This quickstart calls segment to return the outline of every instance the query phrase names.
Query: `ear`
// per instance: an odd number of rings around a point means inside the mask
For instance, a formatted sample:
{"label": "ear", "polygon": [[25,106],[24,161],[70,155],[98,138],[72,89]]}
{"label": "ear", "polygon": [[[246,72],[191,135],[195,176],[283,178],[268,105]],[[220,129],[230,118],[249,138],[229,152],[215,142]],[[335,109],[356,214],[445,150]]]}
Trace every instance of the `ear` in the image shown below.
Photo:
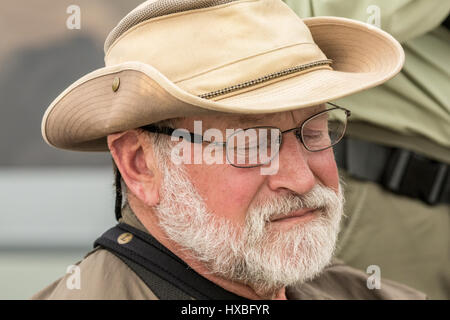
{"label": "ear", "polygon": [[124,132],[112,134],[107,137],[107,143],[113,158],[129,191],[137,198],[147,206],[154,206],[160,202],[159,191],[161,181],[161,174],[157,167],[153,154],[152,146],[148,146],[147,138],[146,140],[142,133],[136,130],[130,130]]}

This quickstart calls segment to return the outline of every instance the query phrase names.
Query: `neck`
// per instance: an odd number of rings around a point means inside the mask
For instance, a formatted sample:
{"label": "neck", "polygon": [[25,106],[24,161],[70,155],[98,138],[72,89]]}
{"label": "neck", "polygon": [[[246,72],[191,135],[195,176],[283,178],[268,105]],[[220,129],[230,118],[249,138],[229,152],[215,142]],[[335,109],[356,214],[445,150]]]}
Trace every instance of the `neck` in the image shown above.
{"label": "neck", "polygon": [[256,300],[264,299],[265,300],[271,299],[276,300],[286,300],[285,288],[282,288],[270,295],[271,296],[258,293],[249,285],[240,283],[211,274],[203,263],[193,258],[191,254],[184,249],[179,245],[168,238],[164,231],[160,228],[158,218],[151,208],[137,204],[133,201],[130,201],[129,205],[136,216],[145,228],[156,240],[186,263],[190,267],[203,277],[228,291],[245,298]]}

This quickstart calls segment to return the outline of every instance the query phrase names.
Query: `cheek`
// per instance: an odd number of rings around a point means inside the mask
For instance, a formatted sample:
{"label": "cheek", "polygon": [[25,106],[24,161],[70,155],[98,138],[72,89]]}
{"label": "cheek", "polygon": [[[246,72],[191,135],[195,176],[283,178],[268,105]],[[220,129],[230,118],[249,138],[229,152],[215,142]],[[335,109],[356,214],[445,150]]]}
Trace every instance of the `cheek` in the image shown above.
{"label": "cheek", "polygon": [[312,153],[311,152],[308,163],[310,168],[319,181],[324,185],[338,191],[339,185],[339,178],[338,171],[334,157],[333,151],[331,148],[320,152]]}
{"label": "cheek", "polygon": [[190,177],[193,184],[206,203],[208,210],[218,216],[226,218],[235,225],[241,225],[244,223],[247,210],[263,182],[258,170],[236,168],[226,165],[186,165],[186,170]]}

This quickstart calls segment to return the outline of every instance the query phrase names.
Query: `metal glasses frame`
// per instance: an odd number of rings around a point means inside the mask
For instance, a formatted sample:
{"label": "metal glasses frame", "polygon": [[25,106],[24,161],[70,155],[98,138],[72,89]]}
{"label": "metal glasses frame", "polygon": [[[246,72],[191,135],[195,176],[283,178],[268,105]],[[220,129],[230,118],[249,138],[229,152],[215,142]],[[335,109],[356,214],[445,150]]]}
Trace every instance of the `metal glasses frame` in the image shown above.
{"label": "metal glasses frame", "polygon": [[[294,131],[298,131],[294,133],[296,137],[309,152],[319,152],[330,148],[337,144],[342,139],[346,132],[347,120],[351,115],[351,111],[328,101],[327,104],[333,105],[333,108],[324,110],[309,117],[302,122],[300,126],[289,129],[283,131],[279,128],[274,126],[258,126],[246,128],[235,132],[226,139],[226,141],[220,142],[204,140],[202,135],[200,135],[187,131],[191,138],[190,143],[204,143],[202,142],[212,143],[217,145],[221,145],[226,148],[229,139],[239,132],[251,129],[265,128],[276,129],[280,131],[280,136],[279,147],[276,153],[267,161],[263,163],[251,166],[242,166],[236,165],[229,160],[227,155],[228,162],[233,166],[239,168],[250,168],[262,166],[270,162],[278,153],[282,146],[283,139],[282,138],[283,134]],[[329,146],[318,150],[312,150],[304,143],[303,131],[304,125],[310,120],[320,115],[337,109],[345,111],[346,117],[345,125],[342,136],[339,139]],[[163,134],[171,136],[176,129],[168,127],[160,127],[152,125],[148,125],[140,128],[146,131],[156,133]]]}

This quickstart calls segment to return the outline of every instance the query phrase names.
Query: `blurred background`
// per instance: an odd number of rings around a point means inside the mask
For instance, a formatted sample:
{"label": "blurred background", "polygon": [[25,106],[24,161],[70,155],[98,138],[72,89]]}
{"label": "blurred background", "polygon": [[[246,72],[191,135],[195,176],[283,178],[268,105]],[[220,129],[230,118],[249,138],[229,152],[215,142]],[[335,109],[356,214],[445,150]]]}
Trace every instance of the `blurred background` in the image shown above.
{"label": "blurred background", "polygon": [[0,2],[0,105],[0,299],[26,299],[64,274],[68,266],[80,260],[91,249],[93,241],[104,231],[115,223],[113,204],[113,177],[110,158],[107,153],[89,154],[57,150],[50,147],[43,141],[40,128],[42,116],[51,101],[70,84],[85,74],[103,66],[103,43],[108,33],[128,11],[142,1],[100,0],[93,1],[77,0],[76,4],[81,8],[81,29],[68,29],[67,24],[74,12],[67,10],[75,1],[58,0],[17,0]]}

